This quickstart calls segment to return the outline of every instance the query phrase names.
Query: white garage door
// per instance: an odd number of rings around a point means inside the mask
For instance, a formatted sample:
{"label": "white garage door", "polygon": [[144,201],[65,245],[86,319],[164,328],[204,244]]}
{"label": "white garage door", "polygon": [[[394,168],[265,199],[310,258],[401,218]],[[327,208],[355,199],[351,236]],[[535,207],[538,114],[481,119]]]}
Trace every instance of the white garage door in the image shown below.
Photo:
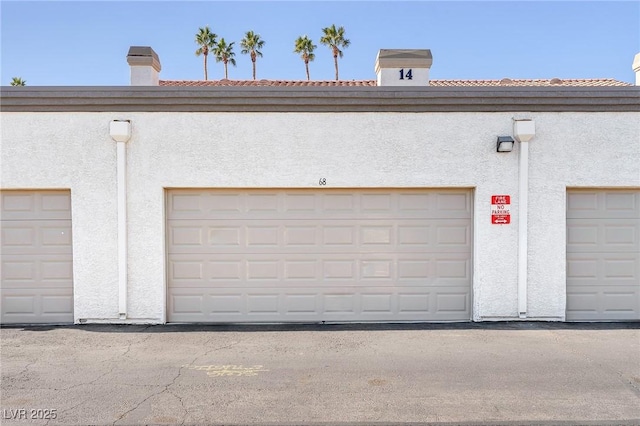
{"label": "white garage door", "polygon": [[73,323],[73,292],[70,195],[69,191],[1,191],[0,195],[1,201],[1,279],[1,320],[2,324],[17,323]]}
{"label": "white garage door", "polygon": [[566,316],[567,320],[583,321],[612,320],[640,320],[640,191],[618,190],[578,190],[567,193],[567,305]]}
{"label": "white garage door", "polygon": [[175,322],[401,321],[447,321],[470,320],[472,199],[469,190],[433,191],[415,190],[172,190],[167,192],[168,210],[168,321]]}

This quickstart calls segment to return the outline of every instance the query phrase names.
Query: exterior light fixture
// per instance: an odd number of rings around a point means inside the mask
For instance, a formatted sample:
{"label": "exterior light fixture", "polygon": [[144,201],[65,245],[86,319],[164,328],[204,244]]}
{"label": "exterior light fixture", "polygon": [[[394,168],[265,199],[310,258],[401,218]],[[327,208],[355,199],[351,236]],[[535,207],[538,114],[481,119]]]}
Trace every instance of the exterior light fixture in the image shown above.
{"label": "exterior light fixture", "polygon": [[511,152],[513,149],[514,144],[514,140],[512,137],[508,136],[498,136],[497,141],[497,152]]}

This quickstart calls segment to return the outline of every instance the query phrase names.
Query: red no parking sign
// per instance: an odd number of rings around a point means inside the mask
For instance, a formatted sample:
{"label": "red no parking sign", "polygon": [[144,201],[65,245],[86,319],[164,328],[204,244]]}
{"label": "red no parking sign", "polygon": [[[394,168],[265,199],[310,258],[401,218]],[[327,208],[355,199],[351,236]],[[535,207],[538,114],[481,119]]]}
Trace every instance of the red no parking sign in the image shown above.
{"label": "red no parking sign", "polygon": [[491,198],[491,224],[510,224],[510,195],[493,195]]}

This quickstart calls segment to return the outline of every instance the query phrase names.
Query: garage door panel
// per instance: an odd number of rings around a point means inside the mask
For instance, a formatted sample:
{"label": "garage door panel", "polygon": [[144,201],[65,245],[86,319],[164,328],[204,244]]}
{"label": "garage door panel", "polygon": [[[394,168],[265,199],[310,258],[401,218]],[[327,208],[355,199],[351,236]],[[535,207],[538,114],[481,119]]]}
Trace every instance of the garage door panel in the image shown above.
{"label": "garage door panel", "polygon": [[361,293],[361,311],[363,314],[372,313],[376,313],[393,314],[394,304],[394,295],[391,293]]}
{"label": "garage door panel", "polygon": [[3,226],[5,221],[10,221],[41,220],[44,218],[51,220],[71,220],[71,212],[70,193],[67,191],[3,191],[0,194],[0,210],[2,214]]}
{"label": "garage door panel", "polygon": [[579,219],[583,218],[590,219],[637,219],[640,208],[640,196],[637,190],[594,190],[590,191],[581,190],[577,191],[570,191],[567,195],[567,219]]}
{"label": "garage door panel", "polygon": [[567,228],[567,250],[572,253],[587,252],[640,252],[640,219],[568,219]]}
{"label": "garage door panel", "polygon": [[177,321],[236,321],[246,317],[252,321],[295,320],[352,320],[356,319],[377,320],[421,320],[438,319],[439,315],[451,320],[459,320],[460,315],[468,315],[470,308],[469,295],[467,289],[463,287],[456,290],[446,286],[442,286],[430,294],[420,290],[402,291],[392,287],[369,289],[363,289],[356,287],[328,288],[318,293],[308,293],[301,290],[292,292],[289,288],[271,288],[269,294],[258,288],[239,289],[223,289],[210,293],[198,291],[194,289],[185,289],[172,295],[170,301],[171,315],[178,317]]}
{"label": "garage door panel", "polygon": [[66,296],[57,292],[50,295],[44,294],[41,296],[42,310],[43,315],[73,315],[73,297],[70,291]]}
{"label": "garage door panel", "polygon": [[592,191],[570,191],[567,196],[567,319],[592,321],[601,320],[619,320],[640,319],[640,191],[594,190]]}
{"label": "garage door panel", "polygon": [[289,190],[259,190],[255,192],[231,190],[219,190],[215,193],[204,190],[173,190],[168,193],[167,202],[167,216],[168,220],[189,219],[252,219],[261,218],[272,219],[275,211],[281,219],[299,218],[324,220],[329,216],[336,219],[362,218],[364,214],[371,218],[387,218],[391,212],[395,217],[412,218],[472,218],[472,200],[469,190],[447,190],[426,192],[422,190],[396,190],[387,192],[380,190],[369,193],[355,193],[350,189],[311,193],[307,190]]}
{"label": "garage door panel", "polygon": [[1,319],[3,324],[14,323],[68,323],[73,321],[73,297],[71,289],[49,288],[44,289],[40,287],[31,288],[27,287],[21,288],[2,288],[2,312]]}
{"label": "garage door panel", "polygon": [[279,295],[269,293],[267,294],[249,294],[247,297],[247,312],[249,315],[254,314],[270,314],[279,315],[279,302],[278,304]]}
{"label": "garage door panel", "polygon": [[470,281],[471,267],[469,259],[445,259],[439,258],[435,260],[435,276],[437,276],[440,282],[445,282],[459,280],[466,282]]}
{"label": "garage door panel", "polygon": [[599,285],[603,283],[608,283],[614,285],[624,285],[637,286],[637,278],[640,273],[640,256],[633,253],[569,253],[567,260],[567,279],[570,284],[587,285]]}
{"label": "garage door panel", "polygon": [[272,285],[295,287],[302,285],[311,285],[315,287],[358,281],[366,285],[382,286],[392,284],[400,286],[430,286],[438,283],[457,284],[467,286],[471,278],[471,261],[467,254],[428,254],[361,253],[352,255],[340,254],[319,254],[312,256],[305,254],[289,254],[284,258],[274,260],[271,254],[234,254],[216,255],[213,261],[206,255],[197,254],[191,255],[182,254],[173,256],[169,262],[169,276],[174,287],[193,286],[236,286]]}
{"label": "garage door panel", "polygon": [[591,254],[583,254],[580,256],[576,254],[568,255],[567,262],[567,277],[568,283],[572,283],[576,281],[580,281],[585,282],[590,281],[594,283],[594,285],[598,285],[600,278],[599,265],[600,261],[598,257]]}
{"label": "garage door panel", "polygon": [[205,296],[200,291],[196,294],[180,294],[180,293],[171,295],[170,307],[173,314],[188,315],[196,315],[200,316],[204,311],[204,304],[203,300]]}
{"label": "garage door panel", "polygon": [[169,232],[169,254],[188,253],[312,253],[333,252],[343,250],[365,252],[403,252],[412,253],[416,251],[444,253],[457,253],[471,251],[472,233],[469,219],[449,219],[446,224],[434,224],[430,221],[414,219],[404,220],[393,219],[377,220],[325,220],[323,224],[317,224],[312,220],[261,220],[259,224],[249,224],[240,220],[173,220]]}
{"label": "garage door panel", "polygon": [[73,271],[71,225],[71,204],[69,191],[10,191],[0,191],[0,208],[1,230],[0,237],[1,323],[73,323]]}
{"label": "garage door panel", "polygon": [[72,259],[71,255],[60,256],[44,255],[34,259],[32,256],[20,255],[3,255],[1,264],[3,269],[0,273],[2,281],[2,289],[19,288],[29,288],[33,289],[42,288],[50,288],[71,289],[73,277]]}
{"label": "garage door panel", "polygon": [[605,313],[616,313],[633,315],[637,308],[637,292],[632,289],[622,287],[616,290],[616,288],[612,287],[606,291],[602,292],[603,298],[602,308]]}
{"label": "garage door panel", "polygon": [[468,192],[459,192],[457,193],[449,192],[437,193],[434,194],[437,200],[435,206],[435,210],[441,214],[461,214],[465,217],[469,217],[471,210],[471,199]]}
{"label": "garage door panel", "polygon": [[567,307],[567,316],[572,318],[576,317],[585,320],[628,320],[637,319],[638,301],[638,294],[637,290],[628,286],[621,286],[609,285],[605,291],[602,288],[590,286],[573,286],[568,294]]}
{"label": "garage door panel", "polygon": [[169,321],[192,322],[295,321],[466,320],[470,319],[471,245],[471,199],[469,191],[381,190],[345,190],[311,192],[307,190],[248,190],[244,191],[178,190],[168,192]]}
{"label": "garage door panel", "polygon": [[223,259],[206,262],[207,269],[206,270],[206,279],[217,281],[225,281],[234,280],[239,281],[244,279],[247,275],[246,271],[248,262],[239,258],[238,260],[228,259]]}
{"label": "garage door panel", "polygon": [[43,255],[60,253],[65,254],[70,252],[72,243],[71,238],[71,226],[70,221],[42,220],[25,221],[23,220],[4,220],[3,217],[1,234],[2,242],[2,254],[24,254],[28,255],[43,254]]}
{"label": "garage door panel", "polygon": [[614,279],[629,280],[630,285],[634,283],[634,282],[640,274],[640,256],[636,256],[635,258],[631,257],[627,258],[618,257],[614,259],[603,259],[603,278],[610,280]]}
{"label": "garage door panel", "polygon": [[468,303],[469,296],[467,292],[455,292],[450,289],[446,289],[436,294],[436,313],[441,313],[445,312],[452,313],[456,312],[460,313],[467,312],[469,308]]}
{"label": "garage door panel", "polygon": [[623,251],[640,251],[640,219],[636,221],[619,220],[617,223],[604,225],[603,250],[608,251],[620,250]]}
{"label": "garage door panel", "polygon": [[627,214],[633,217],[640,209],[640,195],[636,192],[627,192],[619,191],[617,192],[609,192],[604,194],[604,207],[609,217],[613,211],[613,213],[624,212],[623,214]]}
{"label": "garage door panel", "polygon": [[287,321],[297,314],[304,314],[305,318],[319,320],[335,318],[337,314],[347,314],[356,318],[368,314],[370,319],[376,312],[403,320],[437,319],[443,315],[448,320],[457,320],[470,316],[470,296],[466,287],[452,288],[444,285],[426,292],[422,288],[400,289],[392,287],[366,288],[344,286],[327,288],[315,293],[305,292],[301,289],[281,288],[243,288],[199,289],[193,288],[177,289],[171,294],[169,304],[170,314],[175,321],[208,321],[217,316],[235,316],[271,314],[270,321]]}

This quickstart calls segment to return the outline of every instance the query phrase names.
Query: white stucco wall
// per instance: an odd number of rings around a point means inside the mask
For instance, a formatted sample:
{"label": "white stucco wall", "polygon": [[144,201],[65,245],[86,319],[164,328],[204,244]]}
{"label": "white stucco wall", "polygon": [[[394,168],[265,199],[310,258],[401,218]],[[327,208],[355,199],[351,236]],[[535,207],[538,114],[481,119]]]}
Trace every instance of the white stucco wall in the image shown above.
{"label": "white stucco wall", "polygon": [[118,282],[117,259],[117,219],[115,153],[115,145],[109,137],[109,121],[113,114],[67,114],[45,113],[39,114],[1,113],[1,170],[0,189],[70,189],[72,204],[72,228],[74,295],[74,318],[117,318]]}
{"label": "white stucco wall", "polygon": [[553,317],[565,311],[566,261],[566,188],[601,187],[605,188],[630,187],[640,188],[640,113],[626,113],[592,114],[584,113],[556,113],[542,115],[536,119],[536,138],[530,143],[529,254],[529,283],[528,288],[529,314],[536,317]]}
{"label": "white stucco wall", "polygon": [[[327,178],[327,187],[466,187],[475,189],[474,222],[473,315],[475,320],[517,318],[518,146],[510,153],[495,153],[496,136],[512,134],[512,117],[535,119],[537,134],[530,144],[529,255],[529,316],[538,319],[564,319],[565,302],[565,196],[567,187],[640,187],[640,113],[184,113],[2,113],[2,189],[26,189],[71,188],[73,225],[75,319],[118,321],[117,228],[115,145],[107,132],[110,119],[131,119],[132,135],[128,148],[129,281],[127,314],[132,321],[164,322],[165,318],[165,248],[164,189],[179,187],[299,187],[318,188],[318,178]],[[512,224],[490,225],[490,195],[512,194]]]}

